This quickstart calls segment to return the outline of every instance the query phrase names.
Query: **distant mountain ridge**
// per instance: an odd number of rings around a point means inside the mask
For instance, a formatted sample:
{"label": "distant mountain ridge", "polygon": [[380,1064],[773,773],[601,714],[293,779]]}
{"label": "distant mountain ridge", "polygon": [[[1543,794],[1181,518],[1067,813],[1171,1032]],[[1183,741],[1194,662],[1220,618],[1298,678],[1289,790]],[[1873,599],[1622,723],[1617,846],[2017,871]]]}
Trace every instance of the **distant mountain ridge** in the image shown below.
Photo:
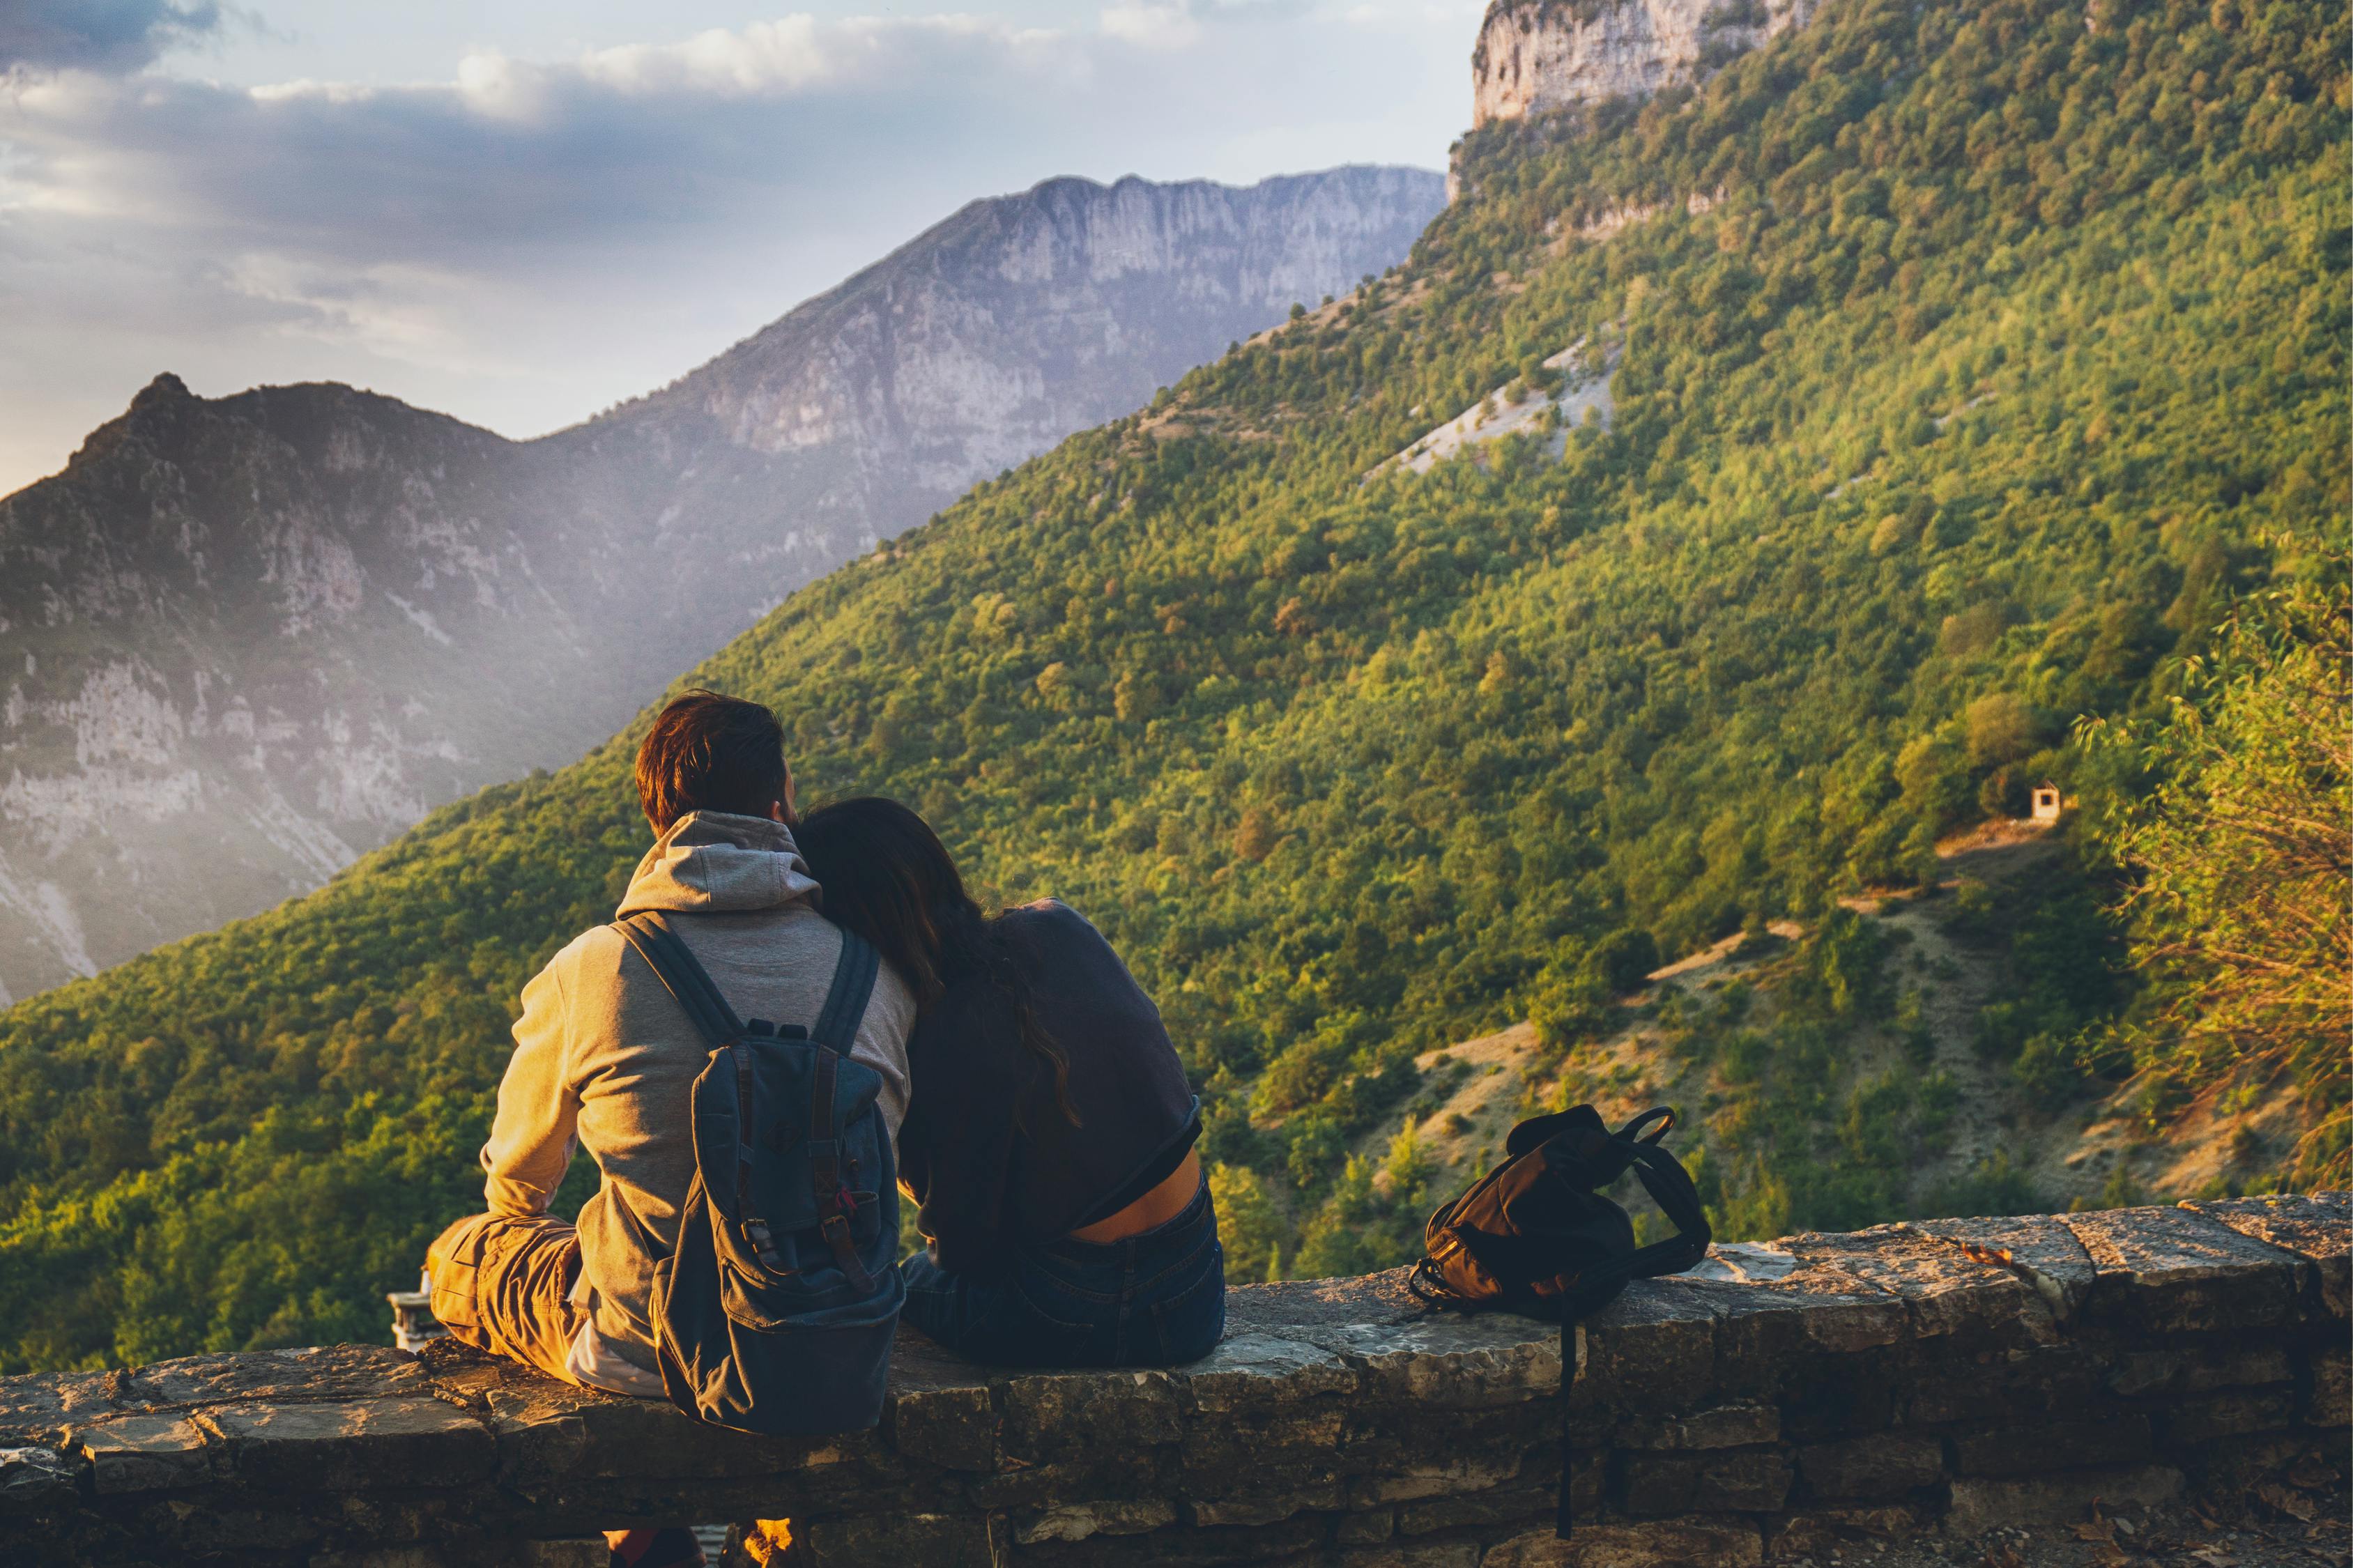
{"label": "distant mountain ridge", "polygon": [[1156,388],[1306,303],[1399,261],[1444,198],[1439,174],[1359,166],[1250,185],[1054,179],[1018,195],[981,200],[661,390],[530,443],[332,383],[269,388],[206,400],[164,374],[89,438],[62,472],[0,500],[0,1004],[309,889],[442,801],[574,757],[804,582],[939,510],[971,483],[1149,400]]}

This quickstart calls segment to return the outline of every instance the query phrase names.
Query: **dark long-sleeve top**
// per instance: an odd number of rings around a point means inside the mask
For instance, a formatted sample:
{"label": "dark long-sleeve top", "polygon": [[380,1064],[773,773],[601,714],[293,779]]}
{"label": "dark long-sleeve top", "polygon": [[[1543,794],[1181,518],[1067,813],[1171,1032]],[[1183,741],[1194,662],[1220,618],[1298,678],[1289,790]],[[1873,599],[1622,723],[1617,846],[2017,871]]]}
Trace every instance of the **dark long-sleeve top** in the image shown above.
{"label": "dark long-sleeve top", "polygon": [[982,977],[956,983],[920,1017],[908,1041],[912,1097],[899,1139],[900,1176],[921,1205],[920,1223],[939,1265],[953,1271],[994,1272],[1018,1246],[1053,1240],[1117,1212],[1176,1170],[1199,1131],[1198,1107],[1156,1008],[1103,936],[1080,913],[1055,900],[1046,900],[1001,913],[997,922],[1029,989],[1032,1016],[1066,1058],[1069,1096],[1081,1121],[1073,1127],[1056,1104],[1051,1068],[1021,1041],[1011,1008],[997,987]]}

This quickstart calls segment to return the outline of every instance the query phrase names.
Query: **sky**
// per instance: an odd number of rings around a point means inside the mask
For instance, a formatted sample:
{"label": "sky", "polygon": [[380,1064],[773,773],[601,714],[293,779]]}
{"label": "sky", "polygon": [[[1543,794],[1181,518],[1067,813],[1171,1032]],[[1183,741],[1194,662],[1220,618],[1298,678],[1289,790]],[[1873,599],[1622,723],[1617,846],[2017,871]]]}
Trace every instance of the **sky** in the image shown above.
{"label": "sky", "polygon": [[164,370],[208,397],[266,383],[343,380],[522,437],[563,426],[672,379],[972,201],[1066,174],[1247,182],[1356,162],[1443,167],[1450,142],[1466,128],[1479,0],[976,0],[968,11],[828,0],[791,12],[749,0],[0,0],[0,495],[60,468],[80,439]]}

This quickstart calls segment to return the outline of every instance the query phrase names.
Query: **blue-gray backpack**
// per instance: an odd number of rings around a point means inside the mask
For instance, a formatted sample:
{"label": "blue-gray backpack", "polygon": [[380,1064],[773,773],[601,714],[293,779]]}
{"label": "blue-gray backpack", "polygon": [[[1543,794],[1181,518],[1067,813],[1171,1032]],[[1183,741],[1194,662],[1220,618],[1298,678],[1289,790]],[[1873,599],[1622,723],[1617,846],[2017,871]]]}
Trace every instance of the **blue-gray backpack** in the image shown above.
{"label": "blue-gray backpack", "polygon": [[668,1397],[681,1409],[715,1425],[760,1434],[809,1436],[864,1429],[879,1422],[903,1285],[894,1266],[900,1230],[892,1144],[878,1104],[881,1078],[849,1054],[880,963],[871,945],[848,931],[820,1015],[810,1026],[739,1020],[699,962],[659,913],[636,913],[615,926],[660,978],[711,1051],[691,1091],[695,1168],[673,1256],[656,1264],[651,1309],[659,1368]]}

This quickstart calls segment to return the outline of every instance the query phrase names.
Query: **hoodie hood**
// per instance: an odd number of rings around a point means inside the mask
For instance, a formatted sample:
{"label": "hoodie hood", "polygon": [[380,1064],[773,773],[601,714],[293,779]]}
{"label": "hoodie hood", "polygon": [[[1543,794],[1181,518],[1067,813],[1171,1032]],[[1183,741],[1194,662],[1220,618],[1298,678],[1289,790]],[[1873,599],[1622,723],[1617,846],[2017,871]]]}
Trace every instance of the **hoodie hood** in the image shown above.
{"label": "hoodie hood", "polygon": [[637,866],[616,918],[641,911],[721,912],[774,909],[797,902],[817,908],[821,889],[807,873],[787,826],[764,817],[705,811],[689,813],[660,836]]}

